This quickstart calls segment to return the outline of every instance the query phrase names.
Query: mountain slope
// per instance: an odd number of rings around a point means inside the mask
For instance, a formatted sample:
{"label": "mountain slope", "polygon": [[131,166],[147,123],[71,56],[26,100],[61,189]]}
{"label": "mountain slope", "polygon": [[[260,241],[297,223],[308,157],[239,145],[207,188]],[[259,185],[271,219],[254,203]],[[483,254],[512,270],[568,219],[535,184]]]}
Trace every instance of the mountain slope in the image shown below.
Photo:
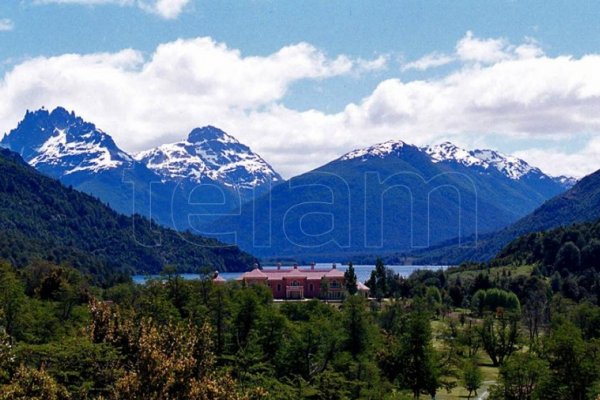
{"label": "mountain slope", "polygon": [[456,245],[456,239],[442,246],[413,254],[421,262],[454,264],[469,260],[474,261],[485,261],[496,255],[500,250],[515,238],[528,233],[550,229],[577,223],[593,221],[600,219],[600,170],[583,178],[567,191],[552,198],[531,213],[505,228],[493,233],[480,237],[476,247],[462,248]]}
{"label": "mountain slope", "polygon": [[42,175],[24,162],[19,155],[6,149],[0,149],[0,257],[7,259],[17,266],[22,266],[36,258],[46,259],[57,263],[68,262],[78,269],[95,275],[98,281],[108,281],[115,273],[158,273],[167,263],[183,270],[193,271],[206,266],[216,269],[229,270],[244,270],[254,261],[251,256],[232,246],[225,246],[214,240],[177,232],[152,224],[146,219],[138,216],[130,217],[120,215],[93,197],[65,187],[55,180]]}
{"label": "mountain slope", "polygon": [[[253,206],[243,208],[239,216],[223,218],[213,225],[213,233],[235,232],[237,235],[219,235],[220,239],[233,241],[249,251],[264,257],[293,256],[335,257],[346,254],[369,253],[373,254],[424,247],[458,236],[465,238],[476,232],[484,233],[493,231],[515,221],[538,206],[549,197],[565,190],[563,185],[520,160],[507,158],[496,152],[494,160],[481,159],[492,155],[469,155],[468,163],[455,152],[468,153],[453,146],[455,154],[443,153],[440,148],[421,148],[399,141],[389,141],[371,147],[355,150],[311,172],[292,178],[289,182],[275,187],[268,195],[258,199]],[[444,144],[445,150],[449,150],[452,144]],[[503,156],[504,168],[500,167]]]}

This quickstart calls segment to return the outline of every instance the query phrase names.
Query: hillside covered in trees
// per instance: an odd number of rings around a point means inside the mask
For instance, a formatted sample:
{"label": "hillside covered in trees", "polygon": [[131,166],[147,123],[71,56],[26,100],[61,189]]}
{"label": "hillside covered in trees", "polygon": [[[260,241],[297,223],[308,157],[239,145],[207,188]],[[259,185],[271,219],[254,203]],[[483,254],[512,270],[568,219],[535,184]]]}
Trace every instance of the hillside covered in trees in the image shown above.
{"label": "hillside covered in trees", "polygon": [[35,259],[42,259],[57,264],[66,263],[84,272],[94,275],[99,282],[110,282],[117,274],[144,273],[157,273],[166,265],[171,265],[182,271],[195,271],[206,267],[222,270],[246,270],[254,261],[253,257],[241,251],[237,247],[224,245],[215,240],[163,228],[140,216],[130,217],[118,214],[95,198],[63,186],[57,181],[42,175],[27,165],[17,154],[0,148],[0,257],[19,267],[26,265]]}
{"label": "hillside covered in trees", "polygon": [[424,250],[416,251],[407,255],[393,255],[385,258],[388,263],[400,262],[407,256],[416,260],[420,265],[435,264],[458,264],[464,261],[488,261],[495,257],[497,253],[513,240],[528,233],[546,230],[570,225],[576,223],[583,223],[600,219],[600,171],[596,171],[577,182],[571,189],[548,200],[533,212],[514,223],[496,232],[483,234],[461,242],[461,246],[457,245],[457,240],[451,240],[447,242]]}

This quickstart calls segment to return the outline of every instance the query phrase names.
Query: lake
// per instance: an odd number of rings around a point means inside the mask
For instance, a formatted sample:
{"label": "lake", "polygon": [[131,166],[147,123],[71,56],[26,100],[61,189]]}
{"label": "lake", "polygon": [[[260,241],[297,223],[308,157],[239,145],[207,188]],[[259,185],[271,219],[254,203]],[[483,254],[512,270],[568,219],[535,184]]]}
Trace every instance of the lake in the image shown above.
{"label": "lake", "polygon": [[[414,271],[419,269],[436,270],[446,268],[446,266],[428,266],[406,265],[396,265],[394,266],[385,266],[401,276],[407,277]],[[369,279],[371,272],[374,268],[374,265],[354,265],[356,275],[360,282],[364,282]],[[146,280],[160,277],[160,275],[134,275],[132,278],[134,282],[140,284],[145,282]],[[234,280],[243,274],[242,272],[220,272],[220,276],[227,280]],[[180,274],[181,277],[188,280],[199,279],[201,275],[197,274]],[[315,268],[329,268],[333,265],[330,263],[317,263]],[[346,265],[337,264],[337,268],[343,271],[348,270]],[[276,266],[266,266],[262,269],[276,269]],[[310,266],[300,266],[300,268],[310,268]]]}

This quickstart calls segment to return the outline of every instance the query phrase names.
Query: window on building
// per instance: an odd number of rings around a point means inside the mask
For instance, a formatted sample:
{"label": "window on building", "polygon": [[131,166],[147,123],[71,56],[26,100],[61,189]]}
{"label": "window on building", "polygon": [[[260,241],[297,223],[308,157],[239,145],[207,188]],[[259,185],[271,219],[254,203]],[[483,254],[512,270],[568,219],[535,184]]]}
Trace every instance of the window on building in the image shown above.
{"label": "window on building", "polygon": [[281,284],[277,284],[277,291],[281,291]]}
{"label": "window on building", "polygon": [[314,289],[314,287],[312,283],[309,285],[310,291],[313,291]]}

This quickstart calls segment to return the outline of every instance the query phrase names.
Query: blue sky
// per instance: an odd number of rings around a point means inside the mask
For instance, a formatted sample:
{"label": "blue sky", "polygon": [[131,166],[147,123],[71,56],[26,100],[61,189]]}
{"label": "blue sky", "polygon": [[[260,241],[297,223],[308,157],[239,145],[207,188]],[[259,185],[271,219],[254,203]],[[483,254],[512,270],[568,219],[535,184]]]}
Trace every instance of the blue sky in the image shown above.
{"label": "blue sky", "polygon": [[[592,115],[597,102],[597,81],[572,82],[560,73],[586,75],[597,62],[584,57],[600,53],[600,4],[593,1],[427,1],[329,1],[69,0],[17,0],[0,3],[0,63],[6,105],[0,107],[0,114],[7,122],[0,129],[7,132],[27,107],[64,105],[78,111],[109,132],[125,150],[136,151],[167,141],[181,139],[189,128],[206,123],[218,124],[257,150],[287,177],[318,165],[354,148],[390,138],[420,144],[450,139],[466,147],[487,146],[514,153],[552,173],[585,174],[600,167],[597,123]],[[222,86],[223,99],[214,102],[189,94],[195,107],[182,111],[191,99],[181,100],[176,85],[168,86],[165,109],[183,102],[179,110],[166,110],[158,123],[143,125],[147,114],[157,115],[156,93],[146,92],[142,87],[199,79],[195,71],[180,72],[188,66],[208,64],[215,48],[221,48],[223,68],[251,80]],[[491,112],[498,107],[497,118],[471,111],[480,106],[472,102],[457,108],[447,104],[462,100],[461,91],[477,86],[496,91],[490,81],[509,88],[484,104]],[[546,72],[532,88],[538,94],[524,102],[509,73],[523,69],[523,76],[537,76],[535,69]],[[159,47],[184,39],[167,54],[181,62],[168,68],[168,58],[160,65],[151,62]],[[125,97],[141,98],[134,110],[111,110],[110,104],[126,104]],[[258,82],[253,68],[269,70],[276,85]],[[199,88],[220,84],[221,78],[207,71]],[[578,116],[568,120],[556,118],[556,103],[564,102],[563,112]],[[250,94],[232,102],[226,101],[241,92],[266,93],[261,101]],[[70,81],[96,99],[91,101],[67,86]],[[67,54],[81,56],[99,54],[99,60],[66,59]],[[439,115],[427,104],[438,98],[444,99]],[[463,122],[453,115],[445,121],[443,112],[465,113]],[[294,146],[303,146],[310,154],[299,156]],[[285,69],[306,69],[291,76]],[[193,41],[209,37],[213,45]],[[150,84],[147,75],[144,69],[154,70]],[[588,86],[573,96],[573,87]],[[277,56],[282,49],[292,46],[293,50]],[[278,68],[271,69],[272,60],[277,58]],[[291,59],[287,68],[280,57]],[[557,73],[560,82],[552,86]]]}

